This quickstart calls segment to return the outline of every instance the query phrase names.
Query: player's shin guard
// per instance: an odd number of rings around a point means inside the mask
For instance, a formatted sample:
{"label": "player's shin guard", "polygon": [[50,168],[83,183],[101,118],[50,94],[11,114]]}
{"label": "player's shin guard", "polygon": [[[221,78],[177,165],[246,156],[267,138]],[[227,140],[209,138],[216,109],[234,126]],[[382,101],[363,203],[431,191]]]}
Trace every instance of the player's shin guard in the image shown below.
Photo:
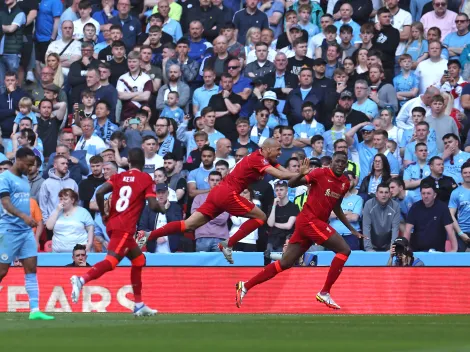
{"label": "player's shin guard", "polygon": [[276,261],[268,265],[259,273],[247,282],[244,285],[246,289],[246,290],[250,290],[251,288],[255,286],[271,279],[279,273],[285,270],[281,267],[280,262],[280,261]]}
{"label": "player's shin guard", "polygon": [[112,270],[116,267],[119,262],[117,258],[113,257],[114,256],[107,255],[105,259],[102,261],[95,264],[82,278],[84,282],[82,283],[86,283],[93,280],[97,279],[107,272]]}
{"label": "player's shin guard", "polygon": [[326,280],[324,285],[321,291],[321,293],[329,293],[333,284],[334,284],[340,275],[345,264],[348,259],[347,255],[341,253],[337,253],[332,261],[330,268],[328,272]]}
{"label": "player's shin guard", "polygon": [[39,311],[39,291],[36,273],[28,273],[30,274],[25,274],[25,286],[29,299],[30,311],[33,312]]}
{"label": "player's shin guard", "polygon": [[164,226],[156,230],[152,231],[147,241],[154,240],[160,237],[162,237],[166,236],[170,234],[178,233],[182,233],[185,232],[185,224],[183,220],[181,221],[177,221],[171,222]]}
{"label": "player's shin guard", "polygon": [[135,303],[138,304],[142,302],[142,279],[141,275],[143,266],[145,266],[146,261],[145,256],[142,254],[136,258],[132,260],[131,273],[131,282],[133,290],[134,298]]}
{"label": "player's shin guard", "polygon": [[238,231],[232,236],[230,238],[228,241],[228,247],[232,247],[241,240],[260,227],[265,223],[260,219],[249,219],[249,220],[243,223],[240,227]]}

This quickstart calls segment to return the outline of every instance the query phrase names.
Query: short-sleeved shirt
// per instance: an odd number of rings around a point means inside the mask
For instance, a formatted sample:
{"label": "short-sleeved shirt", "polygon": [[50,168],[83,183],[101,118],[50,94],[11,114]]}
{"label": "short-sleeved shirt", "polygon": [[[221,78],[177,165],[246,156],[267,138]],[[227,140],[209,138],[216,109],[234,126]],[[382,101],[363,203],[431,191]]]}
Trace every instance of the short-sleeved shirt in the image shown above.
{"label": "short-sleeved shirt", "polygon": [[[296,217],[299,213],[299,209],[293,202],[289,201],[283,206],[277,205],[275,211],[275,223],[284,224],[288,222],[289,218],[293,216]],[[269,233],[269,243],[273,244],[274,248],[282,247],[285,242],[286,237],[294,232],[294,226],[289,230],[277,228],[276,226],[270,228]],[[271,213],[272,206],[268,213]]]}
{"label": "short-sleeved shirt", "polygon": [[50,40],[52,35],[54,20],[55,17],[60,17],[63,11],[63,6],[61,0],[42,0],[39,5],[39,9],[38,14],[36,19],[35,30],[35,34],[37,42],[46,42]]}
{"label": "short-sleeved shirt", "polygon": [[412,61],[417,61],[419,57],[423,55],[428,52],[428,42],[427,40],[423,40],[420,44],[418,40],[413,40],[408,46],[405,50],[405,53],[409,54],[412,58]]}
{"label": "short-sleeved shirt", "polygon": [[[431,172],[429,167],[430,166],[426,164],[421,168],[418,163],[413,162],[412,164],[408,165],[404,171],[403,178],[404,181],[417,180],[421,180],[429,176],[430,176]],[[415,201],[421,200],[420,186],[418,188],[411,190],[411,189],[407,191],[414,200]]]}
{"label": "short-sleeved shirt", "polygon": [[463,186],[460,186],[452,192],[449,203],[449,208],[453,208],[457,210],[456,215],[457,220],[458,224],[462,231],[466,233],[470,233],[470,189],[468,189]]}
{"label": "short-sleeved shirt", "polygon": [[263,179],[267,169],[270,167],[277,167],[278,163],[273,163],[269,161],[262,155],[260,150],[258,150],[241,159],[231,171],[223,180],[219,186],[225,186],[238,194],[242,192],[249,185]]}
{"label": "short-sleeved shirt", "polygon": [[196,169],[191,171],[188,176],[188,180],[187,182],[188,184],[192,183],[196,185],[196,189],[201,190],[205,190],[210,188],[210,187],[208,183],[208,177],[210,172],[215,170],[215,168],[212,168],[208,170],[202,167],[200,167]]}
{"label": "short-sleeved shirt", "polygon": [[256,27],[262,29],[269,28],[269,23],[268,16],[263,12],[258,9],[256,9],[255,13],[252,15],[249,14],[246,9],[242,9],[234,14],[233,22],[238,30],[237,42],[245,45],[246,34],[251,27]]}
{"label": "short-sleeved shirt", "polygon": [[318,219],[327,223],[331,213],[337,202],[342,200],[342,199],[349,189],[350,183],[348,178],[344,175],[336,176],[330,168],[317,168],[305,176],[307,183],[311,185],[307,200],[303,207],[302,212],[308,219]]}
{"label": "short-sleeved shirt", "polygon": [[373,118],[377,118],[379,113],[377,104],[375,102],[368,98],[363,104],[358,104],[358,102],[357,101],[353,103],[352,108],[353,109],[361,112]]}
{"label": "short-sleeved shirt", "polygon": [[432,207],[427,208],[424,204],[422,200],[415,203],[411,208],[406,219],[406,223],[414,226],[411,236],[411,246],[414,251],[429,251],[430,249],[434,249],[438,251],[445,252],[445,243],[447,239],[447,233],[444,227],[453,223],[453,221],[448,208],[446,204],[436,199]]}
{"label": "short-sleeved shirt", "polygon": [[[361,218],[363,205],[363,201],[362,197],[356,194],[352,194],[347,197],[343,198],[341,205],[343,212],[351,212],[360,216]],[[330,226],[334,228],[339,234],[344,235],[348,235],[352,232],[338,219],[336,218],[330,221]],[[360,220],[356,221],[350,221],[350,223],[355,229],[359,231],[360,227]]]}
{"label": "short-sleeved shirt", "polygon": [[88,240],[88,232],[86,227],[94,225],[94,222],[89,212],[84,208],[78,206],[70,216],[64,216],[62,212],[60,214],[53,228],[54,235],[52,239],[52,252],[71,252],[76,244],[86,245]]}
{"label": "short-sleeved shirt", "polygon": [[[30,214],[30,187],[28,179],[26,176],[17,176],[8,170],[0,174],[0,198],[8,196],[10,199],[12,206],[21,212],[29,216]],[[0,231],[3,235],[4,232],[16,232],[27,231],[31,229],[22,219],[9,213],[2,207],[2,212],[0,215]]]}
{"label": "short-sleeved shirt", "polygon": [[[150,76],[143,72],[140,72],[138,76],[134,79],[129,72],[120,76],[120,77],[117,83],[116,88],[118,92],[145,92],[147,91],[152,92],[153,90],[153,85]],[[123,102],[123,108],[122,113],[125,115],[120,117],[125,119],[133,116],[138,109],[141,108],[142,104],[136,101],[128,100]]]}
{"label": "short-sleeved shirt", "polygon": [[444,170],[443,174],[447,176],[452,177],[460,185],[463,181],[461,170],[462,165],[470,158],[470,153],[461,151],[457,155],[450,158],[444,160]]}
{"label": "short-sleeved shirt", "polygon": [[148,174],[136,169],[132,169],[121,173],[113,175],[107,182],[113,186],[112,201],[111,200],[110,214],[106,229],[108,234],[114,230],[122,232],[126,232],[133,235],[136,231],[136,227],[145,204],[145,199],[149,197],[156,197],[153,180]]}
{"label": "short-sleeved shirt", "polygon": [[[415,147],[417,143],[418,142],[415,141],[408,143],[405,148],[404,160],[410,160],[414,162],[417,162],[417,158],[415,152]],[[432,142],[431,143],[427,143],[428,153],[427,161],[428,161],[433,157],[438,155],[438,152],[436,143]]]}

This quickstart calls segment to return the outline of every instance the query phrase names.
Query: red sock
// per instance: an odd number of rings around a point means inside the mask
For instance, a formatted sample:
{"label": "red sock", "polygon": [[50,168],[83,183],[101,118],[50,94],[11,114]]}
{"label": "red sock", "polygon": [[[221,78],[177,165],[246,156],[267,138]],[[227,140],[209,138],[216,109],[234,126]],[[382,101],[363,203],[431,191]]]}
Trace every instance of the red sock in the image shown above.
{"label": "red sock", "polygon": [[257,219],[249,219],[249,220],[243,223],[238,230],[228,241],[228,247],[232,247],[242,239],[244,238],[264,224],[263,220]]}
{"label": "red sock", "polygon": [[143,266],[133,266],[135,265],[131,266],[131,282],[133,290],[134,298],[135,303],[141,303],[142,301],[142,274],[141,276]]}
{"label": "red sock", "polygon": [[157,238],[166,236],[170,234],[181,233],[185,231],[185,225],[184,221],[175,221],[169,223],[162,227],[156,230],[152,231],[148,239],[148,241],[157,239]]}
{"label": "red sock", "polygon": [[262,271],[252,278],[247,282],[244,285],[247,290],[249,290],[253,287],[264,282],[269,280],[276,276],[277,274],[284,270],[281,266],[279,261],[274,261],[276,262],[271,263],[265,267]]}
{"label": "red sock", "polygon": [[331,289],[332,285],[333,285],[340,275],[345,264],[348,259],[347,255],[341,253],[337,253],[332,261],[326,280],[324,285],[321,291],[323,293],[329,293]]}
{"label": "red sock", "polygon": [[97,279],[107,272],[112,270],[113,268],[112,263],[106,259],[97,263],[84,275],[82,277],[85,283]]}

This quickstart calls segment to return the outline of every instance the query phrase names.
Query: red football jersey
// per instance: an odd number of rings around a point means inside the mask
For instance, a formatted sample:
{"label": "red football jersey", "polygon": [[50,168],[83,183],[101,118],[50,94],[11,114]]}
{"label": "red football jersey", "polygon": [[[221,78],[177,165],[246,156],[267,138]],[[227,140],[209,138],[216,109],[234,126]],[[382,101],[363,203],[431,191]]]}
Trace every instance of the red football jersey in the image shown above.
{"label": "red football jersey", "polygon": [[331,212],[338,201],[340,201],[348,191],[350,184],[348,177],[344,175],[337,177],[330,168],[317,168],[305,176],[307,182],[311,185],[307,199],[307,200],[303,207],[302,212],[307,218],[316,218],[325,222],[328,222]]}
{"label": "red football jersey", "polygon": [[277,168],[278,164],[271,164],[261,153],[259,149],[241,159],[235,166],[228,175],[224,178],[220,184],[220,186],[225,186],[239,194],[251,184],[256,182],[261,179],[263,179],[267,168],[272,166]]}
{"label": "red football jersey", "polygon": [[136,169],[132,169],[128,171],[113,175],[107,182],[113,186],[112,199],[110,209],[110,215],[106,227],[107,231],[117,230],[133,234],[135,233],[137,224],[141,215],[143,209],[145,205],[145,199],[152,196],[156,197],[153,181],[149,175]]}

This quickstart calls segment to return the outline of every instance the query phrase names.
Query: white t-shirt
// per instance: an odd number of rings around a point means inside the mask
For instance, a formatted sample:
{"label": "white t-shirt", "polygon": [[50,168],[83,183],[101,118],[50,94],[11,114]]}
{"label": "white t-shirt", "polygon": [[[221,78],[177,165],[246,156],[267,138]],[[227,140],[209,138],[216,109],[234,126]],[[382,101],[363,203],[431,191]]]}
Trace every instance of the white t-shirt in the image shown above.
{"label": "white t-shirt", "polygon": [[214,165],[220,160],[225,160],[229,165],[229,169],[233,168],[235,166],[236,162],[233,156],[229,156],[228,158],[219,158],[219,157],[215,159],[214,164]]}
{"label": "white t-shirt", "polygon": [[[306,56],[310,58],[315,59],[315,51],[317,47],[321,46],[322,43],[325,38],[324,32],[320,32],[309,39],[308,43],[307,54]],[[338,35],[336,39],[338,43],[339,45],[341,41],[341,40],[339,36]]]}
{"label": "white t-shirt", "polygon": [[418,64],[415,74],[417,74],[420,80],[419,94],[424,94],[425,90],[430,86],[436,86],[440,84],[440,80],[443,75],[445,70],[447,70],[447,64],[448,60],[442,59],[438,62],[432,62],[431,59],[427,59]]}
{"label": "white t-shirt", "polygon": [[[164,238],[166,241],[164,243],[160,244],[157,243],[155,253],[171,253],[168,240],[168,236],[165,236],[161,238]],[[156,229],[160,228],[166,225],[167,223],[167,219],[165,214],[158,214]]]}
{"label": "white t-shirt", "polygon": [[[73,41],[62,54],[60,57],[69,60],[73,56],[77,56],[81,57],[81,42],[77,40],[73,40]],[[51,53],[55,53],[60,54],[68,44],[61,39],[59,39],[50,43],[46,52],[46,58]],[[69,68],[62,67],[63,76],[67,76],[69,72]]]}
{"label": "white t-shirt", "polygon": [[154,171],[158,168],[163,167],[164,163],[163,159],[160,155],[156,154],[151,158],[145,158],[145,165],[143,171],[147,173],[152,177],[150,178],[154,179]]}
{"label": "white t-shirt", "polygon": [[64,216],[63,211],[59,216],[53,228],[52,247],[52,252],[56,252],[71,253],[76,244],[81,244],[86,245],[88,241],[88,233],[86,229],[87,226],[91,226],[95,223],[87,210],[81,207],[76,207],[75,211],[70,216]]}
{"label": "white t-shirt", "polygon": [[87,154],[86,155],[87,164],[90,165],[90,158],[93,156],[98,155],[104,150],[107,148],[103,140],[99,137],[95,135],[93,135],[87,140],[85,140],[83,136],[81,137],[76,145],[75,150],[86,150]]}
{"label": "white t-shirt", "polygon": [[[144,92],[144,88],[147,82],[151,80],[150,76],[144,72],[140,71],[140,72],[135,78],[131,76],[130,72],[124,73],[126,74],[121,75],[117,83],[116,88],[118,92]],[[139,108],[143,105],[136,101],[131,102]],[[123,83],[126,82],[127,84]]]}
{"label": "white t-shirt", "polygon": [[80,19],[73,21],[74,31],[73,30],[73,35],[74,39],[82,39],[84,36],[84,26],[89,23],[91,23],[95,26],[96,30],[96,36],[98,36],[100,32],[100,26],[99,22],[94,19],[90,17],[91,18],[84,23],[83,23],[81,19]]}

